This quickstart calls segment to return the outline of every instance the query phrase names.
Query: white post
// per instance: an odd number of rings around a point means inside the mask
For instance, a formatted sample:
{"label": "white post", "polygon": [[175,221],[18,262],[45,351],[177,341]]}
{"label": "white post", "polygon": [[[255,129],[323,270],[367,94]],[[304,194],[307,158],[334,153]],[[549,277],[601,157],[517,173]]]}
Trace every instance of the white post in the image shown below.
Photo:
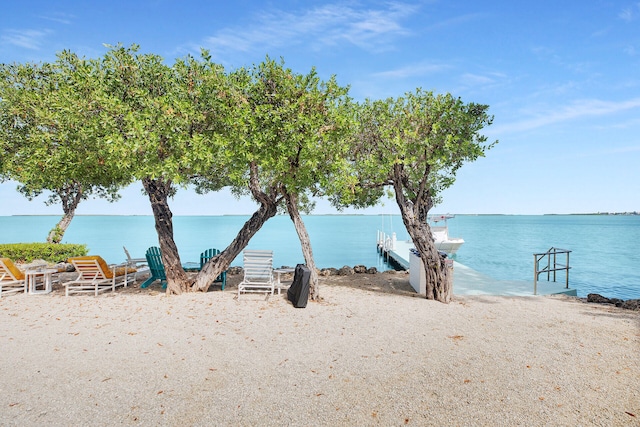
{"label": "white post", "polygon": [[395,250],[396,248],[397,237],[395,231],[393,234],[392,232],[392,248],[390,249]]}

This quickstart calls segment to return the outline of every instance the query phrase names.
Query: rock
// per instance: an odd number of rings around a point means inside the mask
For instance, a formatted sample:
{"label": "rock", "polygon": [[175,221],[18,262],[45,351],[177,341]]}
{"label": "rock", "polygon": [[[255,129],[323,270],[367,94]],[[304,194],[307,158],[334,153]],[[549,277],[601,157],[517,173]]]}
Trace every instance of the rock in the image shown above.
{"label": "rock", "polygon": [[56,263],[55,268],[59,270],[57,271],[71,272],[75,271],[73,264],[64,262],[62,262],[57,264]]}
{"label": "rock", "polygon": [[599,294],[594,294],[592,293],[587,295],[587,302],[595,303],[599,303],[612,304],[612,302],[610,299],[603,296]]}
{"label": "rock", "polygon": [[338,274],[338,270],[334,268],[324,268],[320,270],[319,275],[322,276],[329,276],[336,275]]}
{"label": "rock", "polygon": [[231,275],[235,275],[242,274],[243,272],[243,268],[241,267],[236,266],[234,267],[229,267],[227,271],[227,274]]}
{"label": "rock", "polygon": [[22,268],[26,270],[35,269],[41,267],[46,267],[49,265],[48,264],[45,260],[41,259],[35,259],[30,263],[26,263],[22,265]]}
{"label": "rock", "polygon": [[338,270],[338,275],[344,276],[351,275],[355,274],[354,269],[348,266],[344,266]]}
{"label": "rock", "polygon": [[631,310],[640,311],[640,299],[629,299],[631,300],[624,301],[621,305],[622,308]]}
{"label": "rock", "polygon": [[615,298],[608,298],[598,294],[588,294],[587,298],[587,302],[596,303],[607,304],[611,304],[622,308],[631,310],[640,311],[640,299],[633,299],[625,301],[621,299]]}
{"label": "rock", "polygon": [[377,274],[377,272],[378,272],[376,267],[371,267],[366,270],[367,275],[368,274]]}
{"label": "rock", "polygon": [[382,274],[397,275],[409,275],[409,271],[407,270],[387,270],[381,273],[384,273]]}
{"label": "rock", "polygon": [[367,269],[366,266],[362,265],[357,265],[353,267],[354,272],[357,274],[361,274],[366,273]]}

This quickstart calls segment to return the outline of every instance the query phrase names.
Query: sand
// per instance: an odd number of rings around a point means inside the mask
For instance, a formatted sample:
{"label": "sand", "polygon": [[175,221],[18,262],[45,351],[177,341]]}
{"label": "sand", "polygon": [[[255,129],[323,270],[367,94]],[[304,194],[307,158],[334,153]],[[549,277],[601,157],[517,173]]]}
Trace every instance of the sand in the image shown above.
{"label": "sand", "polygon": [[234,297],[238,278],[231,276],[227,290],[168,297],[155,285],[147,289],[118,289],[116,293],[65,296],[59,286],[49,295],[17,295],[0,298],[0,425],[41,426],[95,425],[248,426],[479,425],[493,426],[586,425],[613,426],[640,425],[640,313],[614,307],[589,304],[571,297],[456,297],[449,305],[426,300],[412,292],[406,275],[379,274],[320,278],[322,302],[310,302],[305,309],[294,309],[283,295]]}

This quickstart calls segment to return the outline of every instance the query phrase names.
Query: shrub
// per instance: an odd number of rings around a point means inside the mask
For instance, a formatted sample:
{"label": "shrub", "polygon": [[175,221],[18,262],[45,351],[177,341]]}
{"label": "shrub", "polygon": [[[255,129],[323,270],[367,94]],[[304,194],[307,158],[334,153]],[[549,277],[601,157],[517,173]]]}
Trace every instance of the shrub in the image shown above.
{"label": "shrub", "polygon": [[11,258],[14,262],[25,263],[29,263],[36,259],[42,259],[50,263],[64,262],[70,257],[83,256],[87,255],[88,251],[86,244],[61,244],[39,243],[14,243],[10,244],[0,244],[0,257]]}

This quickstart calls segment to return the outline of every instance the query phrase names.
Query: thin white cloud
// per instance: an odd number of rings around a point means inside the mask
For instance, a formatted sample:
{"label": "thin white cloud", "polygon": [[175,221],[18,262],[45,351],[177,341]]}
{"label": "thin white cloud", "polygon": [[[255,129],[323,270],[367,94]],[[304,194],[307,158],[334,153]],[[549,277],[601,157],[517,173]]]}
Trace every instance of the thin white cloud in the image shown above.
{"label": "thin white cloud", "polygon": [[495,83],[495,79],[486,75],[481,75],[469,73],[464,73],[461,77],[462,82],[466,85],[470,86],[481,85],[489,85]]}
{"label": "thin white cloud", "polygon": [[12,45],[32,50],[39,50],[44,38],[52,32],[48,30],[35,30],[31,29],[21,30],[16,30],[10,29],[4,31],[0,37],[0,44],[5,44]]}
{"label": "thin white cloud", "polygon": [[340,4],[329,4],[302,11],[297,13],[280,10],[274,10],[256,15],[253,25],[242,27],[227,28],[204,40],[205,45],[215,55],[232,51],[244,52],[272,47],[305,43],[316,47],[337,46],[345,42],[368,50],[389,49],[389,43],[396,37],[405,36],[410,33],[402,24],[403,19],[407,18],[416,12],[418,6],[404,3],[394,2],[385,4],[383,8],[358,8],[352,5]]}
{"label": "thin white cloud", "polygon": [[70,25],[75,17],[74,15],[63,13],[54,13],[50,15],[44,15],[40,16],[40,18],[62,24],[66,25]]}
{"label": "thin white cloud", "polygon": [[423,76],[440,72],[451,68],[452,67],[446,64],[430,63],[422,63],[418,64],[414,64],[399,68],[382,72],[374,73],[372,77],[377,77],[393,79],[400,79],[418,76]]}
{"label": "thin white cloud", "polygon": [[580,100],[568,105],[556,109],[552,111],[548,111],[531,118],[516,122],[506,124],[493,128],[494,132],[503,133],[526,131],[554,124],[583,118],[603,116],[637,108],[640,108],[640,98],[634,98],[629,100],[618,102],[595,100]]}
{"label": "thin white cloud", "polygon": [[609,124],[608,126],[599,126],[595,129],[620,129],[624,130],[625,129],[636,128],[640,127],[640,117],[635,117],[627,120],[622,120],[617,122],[613,124]]}
{"label": "thin white cloud", "polygon": [[640,146],[627,146],[625,147],[621,147],[611,150],[610,153],[618,154],[623,153],[631,153],[640,152]]}
{"label": "thin white cloud", "polygon": [[449,19],[433,23],[425,27],[425,29],[430,30],[437,30],[453,26],[457,26],[473,21],[483,18],[486,15],[482,13],[475,13],[471,14],[460,15]]}
{"label": "thin white cloud", "polygon": [[638,2],[631,6],[629,6],[623,9],[618,15],[619,18],[626,22],[631,22],[637,19],[640,13],[640,2]]}
{"label": "thin white cloud", "polygon": [[616,156],[622,154],[633,155],[636,153],[640,152],[640,146],[623,146],[621,147],[608,147],[604,149],[594,150],[585,152],[573,153],[573,155],[582,158],[588,158],[608,156],[612,155]]}
{"label": "thin white cloud", "polygon": [[619,13],[618,17],[624,21],[629,22],[631,22],[633,19],[633,11],[629,8],[625,8]]}
{"label": "thin white cloud", "polygon": [[464,73],[457,78],[457,87],[449,90],[453,93],[477,94],[473,96],[480,94],[485,94],[510,84],[511,80],[507,74],[496,71],[491,72],[477,73],[472,73],[470,72]]}

